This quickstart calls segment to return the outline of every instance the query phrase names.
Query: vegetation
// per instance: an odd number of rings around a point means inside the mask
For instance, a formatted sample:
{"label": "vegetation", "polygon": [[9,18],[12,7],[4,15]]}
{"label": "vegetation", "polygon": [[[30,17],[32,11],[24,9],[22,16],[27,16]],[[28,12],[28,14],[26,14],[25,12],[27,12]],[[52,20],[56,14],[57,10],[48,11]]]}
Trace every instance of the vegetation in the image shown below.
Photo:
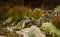
{"label": "vegetation", "polygon": [[9,37],[60,37],[60,0],[7,0],[3,1],[5,0],[0,0],[0,36]]}

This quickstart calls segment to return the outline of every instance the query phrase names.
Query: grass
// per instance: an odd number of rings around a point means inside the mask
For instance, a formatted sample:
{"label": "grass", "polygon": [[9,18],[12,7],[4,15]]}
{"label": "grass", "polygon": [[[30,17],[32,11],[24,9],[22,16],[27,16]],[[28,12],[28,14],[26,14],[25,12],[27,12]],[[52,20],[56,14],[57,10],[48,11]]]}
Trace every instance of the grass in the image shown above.
{"label": "grass", "polygon": [[30,10],[30,9],[26,7],[19,7],[19,11],[18,8],[17,7],[15,8],[11,8],[7,10],[4,14],[3,16],[2,14],[0,19],[2,20],[2,18],[5,19],[11,16],[17,21],[25,18],[24,17],[24,16],[33,17],[36,19],[38,19],[41,15],[42,11],[40,10],[41,11],[35,10],[33,11],[35,12],[31,11]]}

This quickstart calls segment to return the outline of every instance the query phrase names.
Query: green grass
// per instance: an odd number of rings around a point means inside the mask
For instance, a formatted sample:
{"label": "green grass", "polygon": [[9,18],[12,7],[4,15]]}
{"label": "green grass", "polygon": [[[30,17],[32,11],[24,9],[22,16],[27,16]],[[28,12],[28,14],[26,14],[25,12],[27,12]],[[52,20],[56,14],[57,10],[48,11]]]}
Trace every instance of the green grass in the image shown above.
{"label": "green grass", "polygon": [[36,19],[37,19],[41,16],[42,12],[40,9],[40,11],[36,10],[34,10],[34,12],[29,10],[29,8],[25,7],[20,7],[20,10],[16,10],[16,12],[14,8],[12,8],[8,9],[4,14],[5,15],[1,15],[0,19],[3,19],[1,18],[5,19],[11,16],[17,21],[25,18],[24,17],[24,16],[33,17]]}

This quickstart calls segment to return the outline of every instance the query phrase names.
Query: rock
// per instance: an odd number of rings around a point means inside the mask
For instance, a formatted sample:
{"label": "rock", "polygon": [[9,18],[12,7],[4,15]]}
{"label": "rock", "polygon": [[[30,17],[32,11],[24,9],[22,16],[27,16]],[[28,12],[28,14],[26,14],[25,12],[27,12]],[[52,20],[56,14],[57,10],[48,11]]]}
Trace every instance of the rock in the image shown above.
{"label": "rock", "polygon": [[35,26],[31,26],[30,28],[26,28],[21,30],[22,31],[16,31],[17,34],[22,34],[23,36],[24,37],[31,37],[29,36],[34,37],[46,37],[44,33],[37,27]]}

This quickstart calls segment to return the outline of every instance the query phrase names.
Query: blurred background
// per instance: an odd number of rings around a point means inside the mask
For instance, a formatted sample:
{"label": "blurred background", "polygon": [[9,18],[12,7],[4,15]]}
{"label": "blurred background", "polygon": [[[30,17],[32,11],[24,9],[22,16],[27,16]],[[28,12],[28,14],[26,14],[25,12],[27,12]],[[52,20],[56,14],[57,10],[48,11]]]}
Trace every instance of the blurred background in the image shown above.
{"label": "blurred background", "polygon": [[[7,37],[23,37],[20,35],[16,34],[15,30],[21,30],[23,25],[25,29],[26,28],[29,27],[33,25],[37,25],[37,27],[39,27],[43,24],[42,23],[51,21],[53,25],[57,28],[57,31],[58,29],[60,33],[60,0],[0,0],[0,35],[3,35]],[[12,26],[15,26],[13,27],[17,26],[18,27],[14,28],[13,32],[11,32],[5,28]],[[24,22],[25,22],[26,26],[20,23]],[[27,19],[27,22],[24,21]],[[33,20],[34,21],[29,21],[29,20]],[[31,25],[28,24],[32,23],[31,24]],[[20,22],[20,21],[21,21],[22,22]],[[40,21],[41,21],[41,22],[40,23]],[[18,24],[19,24],[19,25],[18,26]],[[21,25],[20,26],[20,24],[21,24]],[[50,35],[50,37],[51,37],[51,36]],[[59,35],[59,37],[60,37],[60,36]]]}

